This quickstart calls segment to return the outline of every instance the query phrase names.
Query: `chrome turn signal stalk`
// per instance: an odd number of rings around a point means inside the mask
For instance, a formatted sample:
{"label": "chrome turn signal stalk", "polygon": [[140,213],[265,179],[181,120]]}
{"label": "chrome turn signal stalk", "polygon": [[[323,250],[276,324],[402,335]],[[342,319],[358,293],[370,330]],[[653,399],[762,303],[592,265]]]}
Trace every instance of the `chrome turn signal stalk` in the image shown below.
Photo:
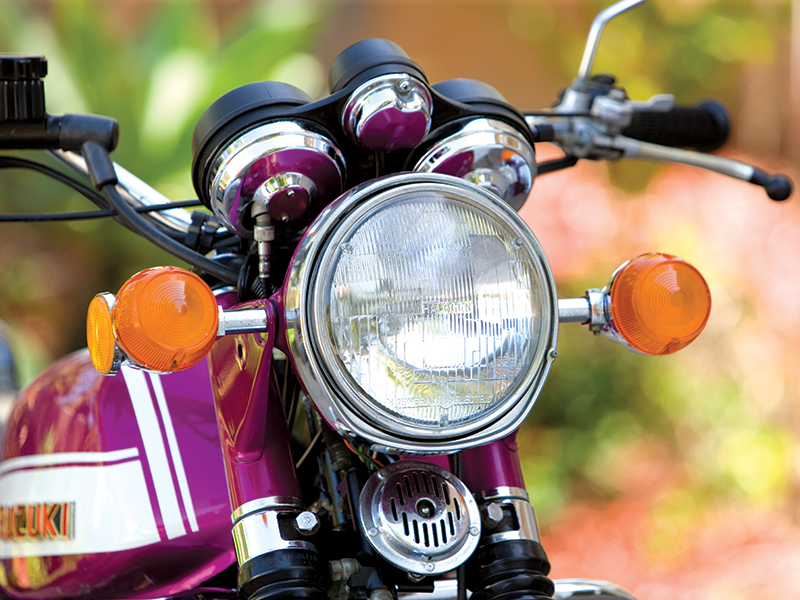
{"label": "chrome turn signal stalk", "polygon": [[220,337],[228,334],[241,333],[255,333],[267,331],[269,327],[270,319],[270,314],[265,308],[255,308],[231,310],[224,310],[219,306],[219,323],[217,335]]}

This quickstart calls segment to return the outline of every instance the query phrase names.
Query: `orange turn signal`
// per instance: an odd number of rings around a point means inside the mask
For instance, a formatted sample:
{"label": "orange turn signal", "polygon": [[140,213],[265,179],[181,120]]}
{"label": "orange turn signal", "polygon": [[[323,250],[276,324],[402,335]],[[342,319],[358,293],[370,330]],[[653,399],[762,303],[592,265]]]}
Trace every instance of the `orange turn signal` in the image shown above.
{"label": "orange turn signal", "polygon": [[95,296],[91,302],[87,314],[87,336],[88,348],[93,365],[100,374],[107,375],[113,373],[120,366],[114,362],[119,362],[118,352],[112,326],[111,309],[115,302],[115,297],[109,293],[103,293]]}
{"label": "orange turn signal", "polygon": [[645,354],[660,355],[673,353],[687,346],[702,332],[709,318],[711,306],[711,297],[708,285],[698,270],[690,264],[675,256],[658,253],[649,253],[640,256],[623,265],[613,278],[610,288],[610,309],[614,328],[631,347]]}
{"label": "orange turn signal", "polygon": [[200,277],[186,270],[174,267],[155,267],[140,272],[129,279],[120,289],[111,313],[115,338],[121,348],[133,362],[147,369],[162,372],[180,371],[200,362],[210,349],[217,337],[219,316],[216,300],[211,289]]}

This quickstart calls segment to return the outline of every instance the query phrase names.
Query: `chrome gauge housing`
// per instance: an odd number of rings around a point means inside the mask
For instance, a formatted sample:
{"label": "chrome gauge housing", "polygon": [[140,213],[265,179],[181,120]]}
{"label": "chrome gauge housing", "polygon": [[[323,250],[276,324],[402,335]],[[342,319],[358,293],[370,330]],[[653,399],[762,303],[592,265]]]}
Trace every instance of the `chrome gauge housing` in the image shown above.
{"label": "chrome gauge housing", "polygon": [[433,172],[456,176],[492,191],[517,211],[523,206],[532,188],[536,172],[535,150],[524,136],[513,127],[497,119],[477,118],[468,122],[456,132],[437,142],[418,160],[413,170],[419,172]]}
{"label": "chrome gauge housing", "polygon": [[247,225],[252,202],[262,203],[274,221],[286,222],[301,218],[313,205],[323,205],[340,193],[345,176],[344,158],[339,150],[329,138],[293,121],[285,120],[258,125],[237,135],[216,156],[209,170],[210,187],[208,193],[210,207],[221,222],[242,237],[252,238],[252,225]]}
{"label": "chrome gauge housing", "polygon": [[538,396],[555,352],[558,322],[557,297],[552,274],[540,245],[525,223],[495,194],[456,177],[429,173],[405,173],[371,181],[348,192],[321,212],[297,247],[284,289],[287,343],[299,378],[323,418],[343,435],[357,438],[377,448],[400,453],[421,454],[454,452],[498,439],[517,428]]}

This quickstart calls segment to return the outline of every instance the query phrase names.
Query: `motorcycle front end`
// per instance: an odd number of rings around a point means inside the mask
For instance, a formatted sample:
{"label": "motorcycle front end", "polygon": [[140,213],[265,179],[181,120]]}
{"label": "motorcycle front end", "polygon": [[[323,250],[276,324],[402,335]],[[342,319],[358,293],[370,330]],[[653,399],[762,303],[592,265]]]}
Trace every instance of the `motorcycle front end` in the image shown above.
{"label": "motorcycle front end", "polygon": [[[524,115],[484,82],[460,79],[430,85],[421,67],[393,42],[371,38],[346,48],[330,67],[331,94],[316,102],[291,84],[261,81],[232,90],[209,107],[194,129],[192,180],[206,213],[185,214],[109,158],[119,137],[112,119],[47,114],[39,91],[46,67],[40,57],[3,58],[3,71],[25,110],[0,122],[0,148],[43,148],[93,186],[73,184],[130,229],[194,267],[153,267],[131,277],[116,294],[100,293],[90,304],[87,321],[88,350],[59,361],[20,393],[10,419],[0,467],[0,588],[12,598],[123,598],[371,600],[578,598],[584,596],[630,600],[631,594],[609,583],[585,580],[553,580],[522,472],[516,437],[556,360],[559,324],[578,323],[640,354],[666,355],[686,347],[705,329],[711,309],[710,287],[696,268],[675,255],[651,252],[623,263],[604,287],[561,300],[543,247],[518,214],[538,176],[572,166],[579,160],[637,157],[692,164],[763,186],[771,198],[783,201],[791,192],[791,181],[734,161],[671,146],[708,148],[727,135],[727,121],[717,105],[677,107],[666,98],[645,105],[631,102],[620,89],[590,74],[603,25],[643,0],[622,0],[596,18],[578,75],[554,110]],[[537,162],[535,147],[552,141],[566,153],[563,159]],[[701,126],[686,126],[687,113]]]}

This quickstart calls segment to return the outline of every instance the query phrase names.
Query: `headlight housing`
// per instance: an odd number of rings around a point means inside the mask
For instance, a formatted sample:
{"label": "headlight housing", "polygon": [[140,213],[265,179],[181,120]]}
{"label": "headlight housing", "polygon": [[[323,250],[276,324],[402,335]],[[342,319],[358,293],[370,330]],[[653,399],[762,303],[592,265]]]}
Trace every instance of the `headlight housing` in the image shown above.
{"label": "headlight housing", "polygon": [[531,407],[548,372],[557,338],[557,299],[552,274],[537,240],[513,210],[495,195],[472,184],[446,175],[407,173],[376,180],[353,189],[323,211],[299,243],[284,290],[288,342],[299,378],[324,418],[341,432],[387,450],[414,453],[454,452],[502,437],[518,426]]}

